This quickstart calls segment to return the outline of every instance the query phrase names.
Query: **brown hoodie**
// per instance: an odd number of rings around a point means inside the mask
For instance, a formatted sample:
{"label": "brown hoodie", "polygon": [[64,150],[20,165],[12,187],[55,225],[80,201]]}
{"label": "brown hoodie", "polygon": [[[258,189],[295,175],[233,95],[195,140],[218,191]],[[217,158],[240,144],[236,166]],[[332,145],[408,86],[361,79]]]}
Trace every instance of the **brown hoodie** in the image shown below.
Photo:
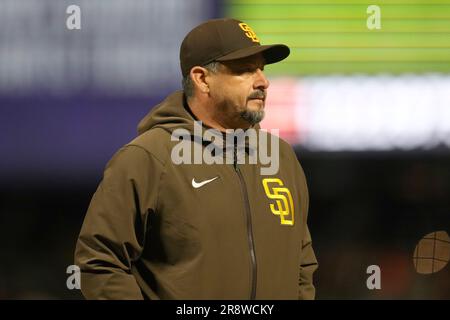
{"label": "brown hoodie", "polygon": [[[175,92],[150,112],[140,123],[138,128],[139,136],[118,151],[106,166],[103,179],[92,199],[80,233],[75,252],[75,264],[81,268],[81,289],[84,296],[89,299],[314,299],[315,293],[312,278],[317,265],[307,224],[308,192],[304,174],[291,147],[280,139],[279,171],[276,175],[266,176],[260,174],[261,164],[175,164],[171,159],[171,150],[179,141],[172,141],[171,134],[175,129],[183,128],[193,134],[194,118],[187,109],[182,92]],[[206,147],[204,140],[201,148]]]}

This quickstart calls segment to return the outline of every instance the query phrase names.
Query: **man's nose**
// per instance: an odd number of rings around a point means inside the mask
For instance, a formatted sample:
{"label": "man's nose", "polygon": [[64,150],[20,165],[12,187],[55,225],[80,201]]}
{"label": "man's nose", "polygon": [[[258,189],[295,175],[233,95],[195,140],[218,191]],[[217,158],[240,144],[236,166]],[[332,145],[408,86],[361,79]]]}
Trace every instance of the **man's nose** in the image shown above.
{"label": "man's nose", "polygon": [[259,68],[258,68],[255,73],[255,77],[254,88],[256,89],[258,88],[266,90],[269,86],[270,84],[263,71]]}

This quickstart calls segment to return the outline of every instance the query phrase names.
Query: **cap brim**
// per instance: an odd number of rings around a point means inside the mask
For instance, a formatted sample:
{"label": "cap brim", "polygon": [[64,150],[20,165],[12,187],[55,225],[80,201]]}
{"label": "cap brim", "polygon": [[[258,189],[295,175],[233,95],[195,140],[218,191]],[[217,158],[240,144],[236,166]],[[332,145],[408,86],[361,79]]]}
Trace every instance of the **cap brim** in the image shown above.
{"label": "cap brim", "polygon": [[266,64],[270,64],[278,62],[284,59],[290,55],[290,50],[288,46],[281,44],[276,44],[272,45],[259,45],[237,50],[219,58],[215,59],[215,61],[227,61],[239,59],[251,56],[260,53],[262,53],[265,59]]}

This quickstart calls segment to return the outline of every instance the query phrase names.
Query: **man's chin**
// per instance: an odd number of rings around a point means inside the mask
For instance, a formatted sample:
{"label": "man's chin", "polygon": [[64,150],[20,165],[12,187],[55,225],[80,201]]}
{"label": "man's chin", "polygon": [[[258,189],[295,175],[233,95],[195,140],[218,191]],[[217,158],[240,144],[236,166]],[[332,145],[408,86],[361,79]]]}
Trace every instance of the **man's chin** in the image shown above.
{"label": "man's chin", "polygon": [[241,113],[241,117],[251,125],[253,126],[253,125],[257,124],[262,121],[265,115],[263,108],[260,110],[255,110],[255,111],[248,109],[245,111]]}

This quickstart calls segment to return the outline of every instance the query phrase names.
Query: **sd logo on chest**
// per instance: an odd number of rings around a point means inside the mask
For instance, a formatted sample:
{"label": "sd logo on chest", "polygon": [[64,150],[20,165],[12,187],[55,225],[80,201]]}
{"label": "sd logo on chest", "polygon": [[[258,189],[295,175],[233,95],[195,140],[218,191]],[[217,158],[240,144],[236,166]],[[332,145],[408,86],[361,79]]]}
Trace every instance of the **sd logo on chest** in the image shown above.
{"label": "sd logo on chest", "polygon": [[272,213],[279,217],[281,225],[294,225],[294,205],[291,193],[287,187],[285,187],[281,179],[275,178],[264,178],[262,182],[266,196],[270,199],[274,201],[269,205]]}

